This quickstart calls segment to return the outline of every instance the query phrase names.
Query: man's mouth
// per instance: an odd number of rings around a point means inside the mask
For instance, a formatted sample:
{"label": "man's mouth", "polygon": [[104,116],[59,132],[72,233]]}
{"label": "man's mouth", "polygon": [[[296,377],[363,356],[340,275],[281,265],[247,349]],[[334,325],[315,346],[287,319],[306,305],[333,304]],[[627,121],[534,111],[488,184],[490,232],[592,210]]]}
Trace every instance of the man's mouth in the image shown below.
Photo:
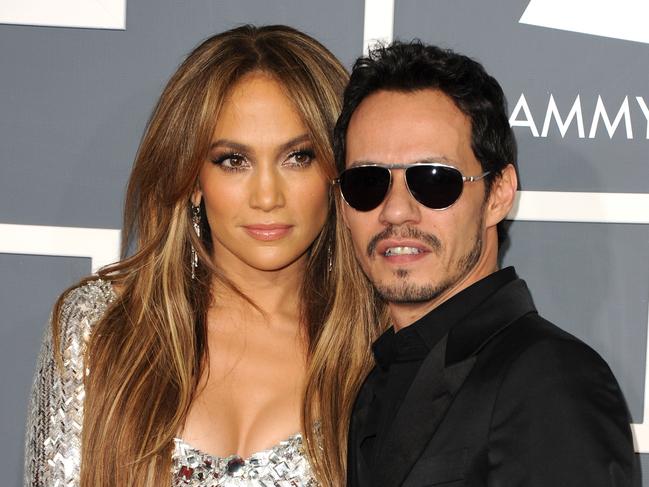
{"label": "man's mouth", "polygon": [[384,257],[393,257],[414,258],[420,254],[431,253],[439,254],[443,248],[441,242],[434,234],[424,232],[416,228],[407,226],[401,227],[390,226],[371,238],[366,248],[366,254],[371,259],[379,256]]}
{"label": "man's mouth", "polygon": [[396,247],[389,247],[385,250],[384,255],[385,257],[404,255],[414,255],[418,254],[423,253],[423,250],[415,247],[405,246],[400,246]]}

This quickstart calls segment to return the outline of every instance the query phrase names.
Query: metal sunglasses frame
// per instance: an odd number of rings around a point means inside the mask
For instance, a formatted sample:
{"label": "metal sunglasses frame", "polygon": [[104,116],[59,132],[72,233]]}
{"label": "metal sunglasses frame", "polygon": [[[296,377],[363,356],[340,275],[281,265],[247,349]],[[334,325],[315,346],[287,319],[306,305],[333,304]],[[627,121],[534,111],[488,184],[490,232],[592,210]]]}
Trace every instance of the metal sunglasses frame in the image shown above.
{"label": "metal sunglasses frame", "polygon": [[[439,211],[446,210],[455,204],[461,196],[463,191],[464,183],[480,181],[493,172],[488,171],[476,176],[464,176],[460,170],[454,166],[446,164],[429,162],[417,162],[419,163],[379,164],[364,164],[351,167],[344,170],[343,172],[353,169],[365,167],[378,167],[387,169],[390,177],[388,186],[385,195],[381,201],[374,209],[378,207],[385,199],[390,192],[393,179],[392,169],[400,169],[404,170],[403,176],[406,187],[411,197],[419,204],[429,209]],[[418,166],[427,166],[448,168],[457,171],[460,175],[462,179],[462,190],[456,199],[448,206],[441,208],[431,208],[420,202],[413,194],[408,184],[406,176],[406,170],[412,167]],[[331,182],[339,186],[341,195],[346,204],[357,211],[363,211],[358,210],[348,203],[344,196],[340,187],[340,176]]]}

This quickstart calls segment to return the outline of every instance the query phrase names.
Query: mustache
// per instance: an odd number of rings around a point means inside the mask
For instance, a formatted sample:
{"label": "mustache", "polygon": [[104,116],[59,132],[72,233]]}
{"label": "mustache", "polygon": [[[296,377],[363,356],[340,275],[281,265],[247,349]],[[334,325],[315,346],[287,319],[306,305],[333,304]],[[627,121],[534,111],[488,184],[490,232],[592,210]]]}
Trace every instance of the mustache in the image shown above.
{"label": "mustache", "polygon": [[366,249],[368,257],[372,258],[376,251],[376,248],[381,240],[392,238],[414,239],[422,241],[436,253],[440,252],[442,248],[442,244],[439,238],[432,234],[424,232],[414,227],[399,227],[391,225],[370,239]]}

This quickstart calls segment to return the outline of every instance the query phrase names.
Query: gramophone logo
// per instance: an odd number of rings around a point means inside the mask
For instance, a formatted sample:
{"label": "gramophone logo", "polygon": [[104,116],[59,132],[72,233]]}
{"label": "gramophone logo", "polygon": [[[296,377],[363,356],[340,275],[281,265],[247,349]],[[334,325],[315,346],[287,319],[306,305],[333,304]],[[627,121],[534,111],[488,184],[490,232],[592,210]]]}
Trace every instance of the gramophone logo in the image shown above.
{"label": "gramophone logo", "polygon": [[649,43],[649,30],[646,23],[649,18],[649,1],[645,0],[531,0],[521,18],[520,23],[574,32],[644,43]]}

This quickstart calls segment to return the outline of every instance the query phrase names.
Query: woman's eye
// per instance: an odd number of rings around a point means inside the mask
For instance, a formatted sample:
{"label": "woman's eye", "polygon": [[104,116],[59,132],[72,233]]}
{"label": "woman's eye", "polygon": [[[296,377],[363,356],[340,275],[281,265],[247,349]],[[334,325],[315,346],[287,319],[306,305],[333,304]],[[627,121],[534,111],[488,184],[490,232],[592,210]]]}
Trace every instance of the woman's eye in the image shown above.
{"label": "woman's eye", "polygon": [[224,170],[229,171],[237,171],[244,170],[250,165],[244,155],[232,153],[230,154],[225,154],[214,159],[213,162]]}
{"label": "woman's eye", "polygon": [[287,162],[291,165],[302,167],[307,166],[311,164],[315,158],[315,153],[311,150],[300,150],[290,153]]}

